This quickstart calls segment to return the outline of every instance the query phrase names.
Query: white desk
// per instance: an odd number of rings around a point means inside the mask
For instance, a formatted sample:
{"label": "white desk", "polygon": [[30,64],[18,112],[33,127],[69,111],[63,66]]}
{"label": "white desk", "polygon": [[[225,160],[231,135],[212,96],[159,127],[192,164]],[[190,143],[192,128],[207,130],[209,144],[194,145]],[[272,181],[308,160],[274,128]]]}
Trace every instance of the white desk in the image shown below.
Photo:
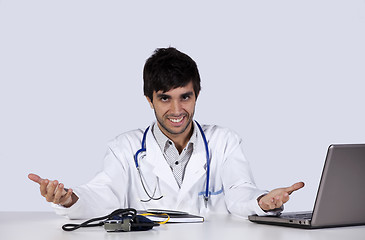
{"label": "white desk", "polygon": [[165,224],[148,231],[142,232],[129,232],[107,233],[102,227],[86,228],[76,230],[72,232],[66,232],[61,229],[62,224],[73,222],[80,223],[83,221],[71,221],[62,217],[58,216],[51,212],[0,212],[0,240],[18,240],[22,239],[33,240],[70,240],[74,239],[81,240],[105,239],[109,240],[120,239],[124,240],[129,239],[137,240],[142,239],[178,240],[182,239],[187,240],[230,240],[234,239],[261,240],[265,239],[286,240],[314,240],[318,239],[329,240],[343,239],[354,240],[365,240],[365,226],[346,227],[312,230],[308,230],[274,226],[261,225],[249,222],[248,220],[229,215],[215,215],[208,217],[204,223]]}

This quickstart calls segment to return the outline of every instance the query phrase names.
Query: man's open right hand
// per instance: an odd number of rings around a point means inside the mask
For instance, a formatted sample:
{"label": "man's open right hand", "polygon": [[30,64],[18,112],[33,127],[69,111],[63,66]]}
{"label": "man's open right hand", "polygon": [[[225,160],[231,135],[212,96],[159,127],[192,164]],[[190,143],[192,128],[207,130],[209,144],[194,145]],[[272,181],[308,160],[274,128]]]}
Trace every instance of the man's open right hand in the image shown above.
{"label": "man's open right hand", "polygon": [[73,193],[72,189],[65,189],[63,184],[56,180],[51,181],[47,179],[43,179],[39,176],[31,173],[28,176],[29,179],[39,184],[40,188],[40,192],[43,197],[49,202],[51,202],[55,204],[59,204],[65,207],[69,207],[73,205],[78,199],[78,197],[74,194]]}

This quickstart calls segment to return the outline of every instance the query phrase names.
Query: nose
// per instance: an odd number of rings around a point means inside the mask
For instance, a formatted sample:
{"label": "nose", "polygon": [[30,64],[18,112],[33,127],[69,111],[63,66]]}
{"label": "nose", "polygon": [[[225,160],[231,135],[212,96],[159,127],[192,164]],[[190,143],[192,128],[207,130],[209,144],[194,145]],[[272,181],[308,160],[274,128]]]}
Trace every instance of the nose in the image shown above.
{"label": "nose", "polygon": [[182,106],[180,101],[176,100],[174,101],[172,101],[170,109],[171,114],[175,115],[176,116],[180,115],[182,111]]}

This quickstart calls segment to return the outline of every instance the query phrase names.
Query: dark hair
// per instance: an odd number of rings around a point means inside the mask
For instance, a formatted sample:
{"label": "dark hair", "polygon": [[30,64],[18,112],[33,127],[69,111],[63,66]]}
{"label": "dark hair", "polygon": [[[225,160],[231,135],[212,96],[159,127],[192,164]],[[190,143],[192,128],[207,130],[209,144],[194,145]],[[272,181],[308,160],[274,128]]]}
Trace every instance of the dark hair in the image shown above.
{"label": "dark hair", "polygon": [[200,81],[200,77],[197,65],[194,60],[185,54],[172,47],[168,48],[160,48],[156,49],[151,57],[147,59],[143,70],[144,88],[144,95],[148,97],[152,100],[153,92],[161,91],[166,92],[172,89],[185,86],[192,81],[196,98],[201,90]]}

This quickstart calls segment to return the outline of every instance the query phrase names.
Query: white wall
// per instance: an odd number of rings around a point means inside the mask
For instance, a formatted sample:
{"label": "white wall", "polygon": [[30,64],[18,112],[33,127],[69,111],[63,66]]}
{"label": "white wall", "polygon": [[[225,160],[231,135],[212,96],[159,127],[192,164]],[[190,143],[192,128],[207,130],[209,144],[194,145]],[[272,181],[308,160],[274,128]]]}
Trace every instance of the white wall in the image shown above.
{"label": "white wall", "polygon": [[0,0],[0,125],[1,197],[0,211],[49,211],[49,206],[40,196],[36,185],[27,179],[27,174],[32,171],[45,177],[59,179],[70,187],[87,182],[101,167],[107,141],[122,132],[149,124],[155,118],[142,93],[142,69],[146,58],[158,47],[174,46],[190,55],[198,64],[202,79],[202,91],[198,101],[196,119],[203,123],[213,123],[232,128],[243,137],[246,147],[246,154],[251,163],[258,187],[268,189],[288,185],[300,179],[307,183],[304,190],[294,194],[286,210],[311,209],[313,204],[327,148],[330,143],[354,143],[365,142],[364,84],[365,76],[365,1],[290,1],[152,1],[98,1]]}

